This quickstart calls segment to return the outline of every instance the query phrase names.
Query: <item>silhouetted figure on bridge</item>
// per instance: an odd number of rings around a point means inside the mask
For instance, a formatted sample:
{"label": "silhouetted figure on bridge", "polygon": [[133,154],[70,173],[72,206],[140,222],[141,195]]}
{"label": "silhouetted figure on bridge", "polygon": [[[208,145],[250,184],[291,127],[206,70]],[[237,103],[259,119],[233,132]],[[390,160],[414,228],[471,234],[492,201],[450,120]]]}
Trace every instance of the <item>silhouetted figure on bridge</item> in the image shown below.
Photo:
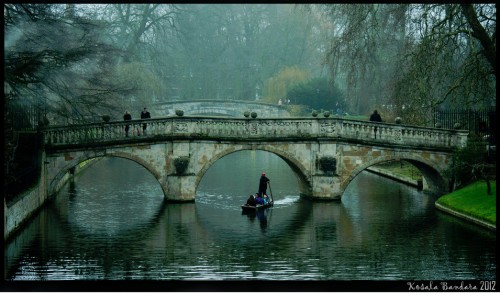
{"label": "silhouetted figure on bridge", "polygon": [[[370,121],[377,122],[382,122],[382,119],[380,115],[377,110],[374,110],[370,117]],[[377,138],[377,134],[378,126],[377,128],[375,125],[374,130],[375,139]]]}
{"label": "silhouetted figure on bridge", "polygon": [[[126,111],[123,117],[124,121],[132,120],[132,118],[131,114],[127,111]],[[130,125],[127,124],[125,127],[125,133],[126,137],[128,137],[128,133],[130,128]]]}
{"label": "silhouetted figure on bridge", "polygon": [[[141,119],[147,119],[151,118],[149,110],[148,112],[146,106],[143,111],[141,113]],[[143,123],[143,135],[145,136],[147,133],[146,134],[147,124],[145,123]]]}
{"label": "silhouetted figure on bridge", "polygon": [[370,121],[378,122],[382,122],[381,116],[380,115],[377,110],[373,110],[375,111],[371,114],[370,119]]}

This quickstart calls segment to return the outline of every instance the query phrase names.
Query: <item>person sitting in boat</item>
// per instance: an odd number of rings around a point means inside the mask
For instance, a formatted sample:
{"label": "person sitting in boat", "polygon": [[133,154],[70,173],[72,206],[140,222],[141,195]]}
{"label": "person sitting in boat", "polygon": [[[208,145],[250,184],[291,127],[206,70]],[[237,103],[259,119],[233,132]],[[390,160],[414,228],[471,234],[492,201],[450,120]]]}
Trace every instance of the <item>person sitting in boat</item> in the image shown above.
{"label": "person sitting in boat", "polygon": [[262,197],[258,194],[255,200],[257,205],[264,205],[264,201]]}
{"label": "person sitting in boat", "polygon": [[270,202],[270,200],[267,194],[264,194],[264,200],[266,204]]}
{"label": "person sitting in boat", "polygon": [[266,205],[268,201],[267,199],[268,199],[266,194],[264,194],[262,198],[263,198],[263,204]]}
{"label": "person sitting in boat", "polygon": [[256,206],[256,201],[254,195],[251,194],[247,200],[246,204],[250,206]]}

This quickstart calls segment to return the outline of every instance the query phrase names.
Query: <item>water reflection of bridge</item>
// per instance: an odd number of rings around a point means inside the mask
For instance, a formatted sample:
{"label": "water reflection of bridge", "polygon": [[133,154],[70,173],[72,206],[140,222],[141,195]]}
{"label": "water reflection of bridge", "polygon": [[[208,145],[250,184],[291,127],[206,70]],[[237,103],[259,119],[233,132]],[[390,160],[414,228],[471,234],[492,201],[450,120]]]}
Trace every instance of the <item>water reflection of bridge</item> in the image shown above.
{"label": "water reflection of bridge", "polygon": [[[335,118],[278,118],[260,119],[201,117],[169,117],[146,120],[135,120],[128,122],[95,123],[82,125],[55,127],[49,127],[44,130],[44,135],[47,187],[48,194],[54,193],[59,181],[79,163],[96,157],[107,156],[123,157],[139,163],[152,173],[158,181],[167,199],[173,201],[193,201],[199,184],[205,172],[219,159],[231,153],[244,150],[262,150],[276,154],[288,163],[299,178],[301,195],[317,199],[339,199],[347,186],[360,172],[371,166],[385,161],[404,160],[410,162],[420,170],[431,192],[444,194],[448,189],[448,178],[445,171],[451,163],[451,155],[454,150],[465,145],[467,138],[467,131],[417,127],[398,124],[365,122]],[[149,135],[125,137],[123,128],[128,124],[134,129],[140,129],[146,122]],[[327,169],[319,163],[322,158],[333,160],[333,169]],[[179,160],[187,164],[186,170],[181,170],[175,165]]]}
{"label": "water reflection of bridge", "polygon": [[[69,196],[60,196],[56,204],[42,214],[19,235],[34,245],[48,245],[47,241],[42,241],[37,237],[30,237],[31,230],[39,230],[50,231],[51,242],[64,243],[70,242],[70,247],[78,247],[78,253],[72,256],[63,263],[56,263],[51,266],[64,266],[66,277],[71,278],[73,272],[78,277],[78,270],[73,271],[67,268],[80,267],[93,270],[91,276],[120,279],[128,276],[106,275],[115,272],[133,272],[134,278],[151,279],[173,279],[179,276],[175,274],[160,275],[161,270],[178,263],[181,258],[187,267],[198,263],[197,259],[203,256],[205,263],[215,266],[220,263],[230,264],[234,258],[249,266],[256,265],[260,261],[252,254],[235,254],[234,251],[261,251],[263,238],[234,237],[234,233],[240,228],[232,224],[226,229],[221,231],[221,225],[215,225],[206,217],[200,217],[201,212],[195,203],[182,204],[161,204],[146,223],[138,223],[137,228],[124,229],[110,235],[102,235],[107,241],[106,245],[100,249],[99,255],[107,255],[95,265],[96,247],[87,243],[90,239],[99,238],[99,229],[78,228],[78,224],[85,226],[89,223],[69,223],[65,208],[69,206]],[[282,255],[293,255],[296,251],[315,248],[311,239],[330,239],[338,243],[339,248],[357,246],[362,248],[366,235],[361,234],[356,218],[351,215],[348,208],[341,204],[325,203],[314,203],[303,200],[286,209],[286,214],[292,216],[281,222],[271,222],[266,239],[275,247],[279,247]],[[153,261],[128,257],[117,264],[116,260],[123,260],[125,255],[137,256],[136,248],[149,252],[162,252],[161,256]],[[395,229],[401,224],[401,215],[396,213],[394,217],[398,220],[376,228]],[[16,243],[11,243],[7,248],[10,254],[6,257],[14,257],[17,253]],[[339,259],[334,252],[322,255],[334,263]],[[37,262],[50,264],[55,260],[48,254],[46,258],[36,259]],[[418,216],[402,210],[409,222],[414,222]],[[51,270],[41,272],[36,277],[43,279]],[[406,233],[411,233],[424,228],[416,222],[415,229]],[[274,260],[272,255],[264,257],[269,261]],[[234,210],[234,216],[239,217],[239,210]],[[134,243],[130,247],[125,243]],[[138,264],[142,265],[143,269],[138,268]],[[306,229],[313,226],[316,229]]]}

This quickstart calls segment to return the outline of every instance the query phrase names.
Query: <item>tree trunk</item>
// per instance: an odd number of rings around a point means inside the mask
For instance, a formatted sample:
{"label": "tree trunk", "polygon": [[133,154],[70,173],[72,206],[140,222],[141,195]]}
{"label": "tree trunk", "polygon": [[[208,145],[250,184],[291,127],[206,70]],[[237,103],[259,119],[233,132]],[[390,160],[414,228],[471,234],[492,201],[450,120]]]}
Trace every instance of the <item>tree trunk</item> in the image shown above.
{"label": "tree trunk", "polygon": [[488,195],[491,195],[492,194],[491,189],[491,184],[489,178],[486,178],[487,192]]}
{"label": "tree trunk", "polygon": [[496,77],[496,53],[495,44],[477,18],[477,15],[474,9],[472,4],[461,4],[463,14],[467,20],[472,30],[472,35],[480,42],[484,49],[484,54],[486,58],[492,67],[493,73]]}

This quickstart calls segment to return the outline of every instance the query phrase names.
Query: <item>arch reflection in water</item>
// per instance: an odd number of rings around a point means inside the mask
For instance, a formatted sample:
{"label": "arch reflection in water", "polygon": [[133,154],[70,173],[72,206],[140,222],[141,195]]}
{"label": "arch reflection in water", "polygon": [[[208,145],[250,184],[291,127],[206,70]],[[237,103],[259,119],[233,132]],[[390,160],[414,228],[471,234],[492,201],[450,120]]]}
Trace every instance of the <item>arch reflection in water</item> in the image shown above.
{"label": "arch reflection in water", "polygon": [[135,227],[139,227],[152,220],[162,207],[164,197],[160,186],[152,174],[135,162],[125,159],[104,157],[92,165],[77,177],[75,184],[69,186],[69,197],[58,197],[59,201],[69,200],[63,206],[67,206],[66,217],[69,224],[85,233],[93,234],[114,235],[127,232]]}
{"label": "arch reflection in water", "polygon": [[[195,203],[181,204],[163,204],[163,196],[155,179],[138,165],[137,173],[124,176],[128,167],[123,167],[123,159],[116,161],[120,167],[107,170],[92,169],[76,178],[74,192],[71,198],[67,189],[58,194],[56,201],[42,210],[5,248],[5,278],[11,280],[57,280],[61,279],[114,280],[235,280],[390,280],[413,279],[427,280],[444,279],[475,279],[494,280],[496,276],[496,235],[456,218],[436,212],[434,205],[435,198],[411,188],[363,171],[353,180],[341,202],[312,202],[298,198],[291,181],[278,185],[281,173],[286,178],[294,178],[283,169],[272,170],[274,164],[281,164],[281,159],[270,156],[267,171],[271,180],[276,204],[264,214],[266,223],[242,214],[240,206],[251,192],[255,192],[262,167],[266,162],[252,162],[252,152],[234,154],[251,157],[247,162],[238,162],[237,157],[227,156],[232,164],[221,161],[221,173],[212,174],[210,169],[205,173],[212,186],[200,185]],[[97,206],[106,203],[102,190],[91,191],[98,176],[105,177],[107,171],[121,174],[120,186],[109,185],[124,199],[122,189],[132,189],[143,175],[151,179],[147,190],[159,189],[149,194],[130,194],[128,199],[134,207],[125,207],[128,202],[124,201],[112,208],[143,214],[126,217],[120,210],[114,218],[99,218],[112,222],[106,224],[90,219],[91,214],[77,215],[85,203]],[[92,229],[85,223],[90,220],[98,228]],[[240,185],[229,183],[236,177],[241,181]],[[83,189],[95,194],[84,197]],[[127,224],[113,223],[118,217]],[[86,175],[90,176],[86,185],[82,183]],[[104,206],[100,212],[108,212]]]}

